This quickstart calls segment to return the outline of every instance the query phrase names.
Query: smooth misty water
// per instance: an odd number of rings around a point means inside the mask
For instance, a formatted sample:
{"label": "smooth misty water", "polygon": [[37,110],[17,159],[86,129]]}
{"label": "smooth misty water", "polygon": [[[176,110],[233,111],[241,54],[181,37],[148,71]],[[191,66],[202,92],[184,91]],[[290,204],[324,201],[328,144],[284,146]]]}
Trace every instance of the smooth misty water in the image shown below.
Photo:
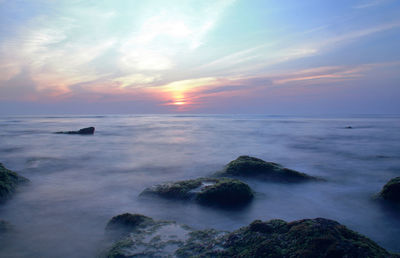
{"label": "smooth misty water", "polygon": [[[400,251],[400,220],[399,211],[392,211],[371,199],[391,177],[400,176],[400,119],[387,117],[335,118],[327,119],[259,116],[195,116],[150,115],[146,116],[68,116],[46,117],[0,117],[0,162],[31,180],[30,184],[22,187],[12,199],[0,207],[0,218],[15,224],[16,232],[8,236],[0,250],[0,257],[94,257],[107,244],[104,240],[104,228],[110,217],[124,212],[139,213],[158,219],[174,220],[198,228],[214,228],[230,230],[246,225],[255,219],[265,220],[279,218],[290,221],[295,219],[322,217],[333,219],[371,238],[389,250]],[[239,155],[252,155],[266,160],[280,163],[287,167],[326,178],[327,182],[299,184],[285,184],[247,181],[258,194],[252,204],[241,210],[230,211],[171,201],[142,199],[137,196],[144,188],[160,182],[194,178],[211,174]],[[96,134],[91,136],[51,134],[56,131],[78,129],[88,126],[96,126]],[[350,124],[354,129],[343,129]]]}

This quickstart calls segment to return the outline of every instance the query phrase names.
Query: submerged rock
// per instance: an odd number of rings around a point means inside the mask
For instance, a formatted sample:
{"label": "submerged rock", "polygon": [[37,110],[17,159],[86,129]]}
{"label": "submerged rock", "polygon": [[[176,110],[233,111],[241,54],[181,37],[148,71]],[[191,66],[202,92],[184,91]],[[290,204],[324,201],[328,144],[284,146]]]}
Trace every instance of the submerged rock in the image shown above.
{"label": "submerged rock", "polygon": [[157,185],[146,189],[139,195],[144,196],[157,196],[169,199],[186,200],[194,200],[202,204],[208,205],[212,205],[214,204],[224,206],[236,206],[245,204],[251,201],[253,197],[253,193],[250,187],[246,184],[236,179],[222,178],[200,178],[198,179],[181,181]]}
{"label": "submerged rock", "polygon": [[186,226],[177,224],[175,222],[157,221],[142,227],[135,227],[128,236],[116,242],[107,252],[106,257],[193,257],[398,257],[397,255],[391,254],[371,240],[349,229],[335,221],[321,218],[294,221],[289,223],[278,219],[263,222],[259,220],[254,221],[250,225],[229,233],[212,229],[196,231]]}
{"label": "submerged rock", "polygon": [[400,203],[400,177],[395,177],[385,184],[379,195],[384,199],[386,200],[395,202]]}
{"label": "submerged rock", "polygon": [[95,131],[95,127],[87,127],[89,128],[84,128],[77,131],[64,131],[56,132],[56,134],[74,134],[89,135],[93,135]]}
{"label": "submerged rock", "polygon": [[2,233],[6,233],[11,231],[13,230],[13,226],[8,222],[0,219],[0,234]]}
{"label": "submerged rock", "polygon": [[217,176],[224,176],[247,177],[260,178],[266,180],[270,180],[286,182],[298,182],[310,180],[319,180],[318,178],[293,170],[284,167],[279,164],[271,162],[267,162],[263,160],[254,157],[246,156],[241,156],[234,160],[228,163],[222,171],[216,173]]}
{"label": "submerged rock", "polygon": [[25,182],[28,182],[29,180],[8,169],[4,167],[2,163],[0,163],[0,202],[1,202],[11,197],[11,196],[15,191],[18,185]]}

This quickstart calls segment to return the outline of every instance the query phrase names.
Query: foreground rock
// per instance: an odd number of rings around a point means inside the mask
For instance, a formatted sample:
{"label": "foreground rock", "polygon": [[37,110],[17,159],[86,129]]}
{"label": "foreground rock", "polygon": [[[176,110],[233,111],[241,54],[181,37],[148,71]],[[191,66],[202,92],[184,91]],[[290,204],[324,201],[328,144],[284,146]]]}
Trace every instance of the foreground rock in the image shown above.
{"label": "foreground rock", "polygon": [[56,132],[56,134],[74,134],[89,135],[93,135],[95,131],[95,128],[93,127],[87,127],[89,128],[84,128],[77,131],[64,131]]}
{"label": "foreground rock", "polygon": [[144,196],[156,196],[169,199],[186,200],[193,200],[205,205],[237,206],[245,204],[249,202],[253,199],[253,193],[250,187],[246,184],[236,179],[222,178],[200,178],[198,179],[181,181],[157,185],[146,189],[139,195]]}
{"label": "foreground rock", "polygon": [[104,256],[116,258],[119,257],[167,257],[172,254],[181,246],[182,246],[189,237],[189,233],[193,231],[193,230],[186,226],[170,221],[156,221],[148,217],[138,214],[132,214],[126,213],[112,218],[107,225],[106,230],[113,237],[117,237],[116,233],[119,231],[121,236],[118,241],[108,250]]}
{"label": "foreground rock", "polygon": [[294,170],[283,167],[279,164],[271,162],[267,162],[261,159],[256,158],[248,156],[241,156],[234,160],[228,163],[222,171],[216,173],[217,176],[226,176],[259,178],[265,180],[269,180],[285,182],[297,182],[313,180],[321,180],[317,178]]}
{"label": "foreground rock", "polygon": [[[156,221],[142,215],[125,214],[119,227],[124,227],[126,218],[131,216],[136,223],[129,224],[130,234],[118,240],[107,252],[104,256],[113,258],[118,257],[399,257],[391,254],[371,240],[349,229],[335,221],[321,218],[300,220],[288,223],[282,220],[272,220],[264,222],[257,220],[246,226],[230,233],[211,229],[207,230],[196,231],[186,226],[166,221]],[[116,226],[117,216],[110,221],[107,227],[111,224]]]}
{"label": "foreground rock", "polygon": [[8,169],[4,167],[2,163],[0,163],[0,202],[2,202],[11,197],[11,196],[15,191],[18,185],[25,182],[28,182],[29,180]]}
{"label": "foreground rock", "polygon": [[384,199],[390,201],[398,203],[400,203],[400,177],[396,177],[392,179],[387,183],[385,184],[379,195]]}

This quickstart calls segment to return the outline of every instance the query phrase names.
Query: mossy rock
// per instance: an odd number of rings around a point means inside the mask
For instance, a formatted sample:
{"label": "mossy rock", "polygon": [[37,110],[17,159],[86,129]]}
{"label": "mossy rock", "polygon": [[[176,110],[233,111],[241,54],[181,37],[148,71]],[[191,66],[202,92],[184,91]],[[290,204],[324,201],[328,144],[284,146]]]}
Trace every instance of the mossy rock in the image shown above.
{"label": "mossy rock", "polygon": [[29,180],[8,169],[4,167],[2,163],[0,163],[0,202],[2,202],[11,197],[11,196],[15,191],[17,187],[17,185],[26,182],[30,181]]}
{"label": "mossy rock", "polygon": [[[135,227],[130,234],[116,242],[108,251],[105,256],[110,257],[229,257],[349,257],[400,257],[390,253],[371,240],[349,229],[335,221],[321,218],[294,221],[289,223],[278,219],[267,221],[256,220],[249,225],[232,232],[228,232],[209,229],[196,231],[186,226],[170,222],[150,220],[153,223],[146,223],[139,227]],[[151,219],[142,215],[145,219]]]}
{"label": "mossy rock", "polygon": [[215,204],[219,205],[232,206],[244,204],[248,203],[252,200],[254,196],[252,191],[250,187],[246,184],[238,180],[224,178],[219,180],[213,185],[205,186],[201,191],[197,193],[196,200],[203,204]]}
{"label": "mossy rock", "polygon": [[224,178],[197,178],[199,179],[188,180],[162,184],[145,189],[140,195],[143,196],[149,195],[156,196],[168,199],[183,200],[192,200],[204,205],[238,206],[248,203],[253,199],[253,193],[250,187],[246,184],[236,179]]}
{"label": "mossy rock", "polygon": [[400,203],[400,177],[395,177],[385,184],[379,195],[384,199],[390,201],[398,203]]}
{"label": "mossy rock", "polygon": [[[228,234],[221,238],[217,239],[211,246],[215,246],[219,248],[202,249],[202,243],[194,244],[189,242],[190,249],[185,245],[175,252],[182,257],[260,257],[398,257],[391,254],[371,240],[349,229],[335,221],[321,218],[300,220],[289,223],[282,220],[272,220],[264,222],[258,220],[245,227]],[[203,249],[203,253],[198,251]]]}
{"label": "mossy rock", "polygon": [[148,226],[148,225],[153,223],[154,221],[150,218],[140,214],[135,214],[125,213],[113,217],[108,223],[106,227],[106,230],[121,230],[119,229],[125,230],[132,231],[136,229],[136,228]]}
{"label": "mossy rock", "polygon": [[[141,196],[150,195],[162,197],[168,199],[172,199],[187,200],[195,198],[195,189],[199,188],[206,182],[207,182],[205,178],[200,178],[198,179],[188,180],[159,184],[149,188],[147,188],[140,194]],[[212,179],[208,179],[210,183],[214,183],[218,180]]]}
{"label": "mossy rock", "polygon": [[113,229],[116,224],[118,228],[125,227],[126,232],[125,237],[121,238],[112,245],[109,249],[104,252],[103,256],[111,258],[134,257],[171,257],[177,248],[183,245],[185,241],[189,238],[189,233],[193,231],[192,229],[187,226],[178,224],[172,221],[158,221],[139,214],[131,214],[127,213],[113,217],[105,228],[110,229],[111,224]]}
{"label": "mossy rock", "polygon": [[221,176],[228,177],[226,176],[240,177],[259,178],[264,180],[268,180],[284,182],[298,182],[314,180],[321,180],[317,178],[291,169],[285,168],[279,164],[271,162],[267,162],[263,160],[254,157],[246,156],[241,156],[236,159],[228,163],[222,171],[216,173],[216,176]]}

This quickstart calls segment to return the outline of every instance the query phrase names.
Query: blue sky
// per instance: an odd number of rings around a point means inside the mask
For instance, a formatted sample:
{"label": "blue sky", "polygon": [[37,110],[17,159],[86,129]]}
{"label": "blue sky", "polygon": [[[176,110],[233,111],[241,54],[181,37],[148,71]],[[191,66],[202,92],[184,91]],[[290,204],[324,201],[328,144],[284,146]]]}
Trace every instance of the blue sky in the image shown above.
{"label": "blue sky", "polygon": [[241,113],[276,114],[322,114],[399,113],[400,107],[400,1],[392,0],[316,1],[273,0],[169,1],[100,1],[0,0],[0,114],[87,113]]}

